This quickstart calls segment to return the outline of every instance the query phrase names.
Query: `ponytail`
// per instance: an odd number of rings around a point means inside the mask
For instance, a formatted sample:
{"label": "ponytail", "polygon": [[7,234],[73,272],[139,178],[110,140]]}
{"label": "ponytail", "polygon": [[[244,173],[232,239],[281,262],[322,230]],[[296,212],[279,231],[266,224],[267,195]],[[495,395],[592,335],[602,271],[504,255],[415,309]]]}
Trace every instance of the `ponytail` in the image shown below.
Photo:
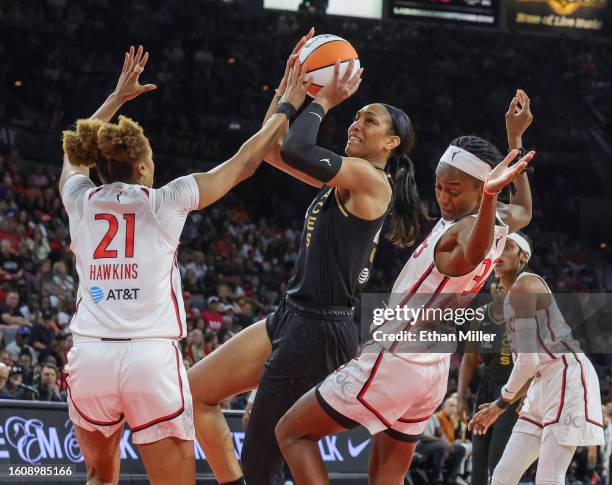
{"label": "ponytail", "polygon": [[414,165],[409,155],[415,143],[415,133],[410,119],[405,112],[395,107],[382,103],[390,115],[393,134],[400,136],[400,144],[396,147],[387,164],[385,169],[390,176],[393,192],[391,206],[391,230],[385,237],[398,247],[412,246],[418,237],[421,226],[421,219],[429,219],[427,212],[418,194],[416,182]]}
{"label": "ponytail", "polygon": [[428,214],[419,196],[415,176],[414,164],[407,154],[394,154],[388,164],[393,191],[391,206],[392,206],[391,219],[391,230],[385,237],[398,247],[412,246],[419,235],[422,219],[428,220]]}

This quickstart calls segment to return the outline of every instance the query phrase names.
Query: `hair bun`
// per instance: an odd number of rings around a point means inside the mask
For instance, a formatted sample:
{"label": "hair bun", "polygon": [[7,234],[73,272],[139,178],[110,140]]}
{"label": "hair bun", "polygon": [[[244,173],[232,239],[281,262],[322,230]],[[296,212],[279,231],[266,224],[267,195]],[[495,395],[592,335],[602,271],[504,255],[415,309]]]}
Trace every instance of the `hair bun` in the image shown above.
{"label": "hair bun", "polygon": [[63,149],[72,165],[79,166],[84,166],[91,167],[95,165],[100,156],[100,151],[98,147],[98,136],[100,129],[104,124],[101,120],[95,119],[82,119],[77,121],[76,127],[76,131],[68,130],[63,132]]}

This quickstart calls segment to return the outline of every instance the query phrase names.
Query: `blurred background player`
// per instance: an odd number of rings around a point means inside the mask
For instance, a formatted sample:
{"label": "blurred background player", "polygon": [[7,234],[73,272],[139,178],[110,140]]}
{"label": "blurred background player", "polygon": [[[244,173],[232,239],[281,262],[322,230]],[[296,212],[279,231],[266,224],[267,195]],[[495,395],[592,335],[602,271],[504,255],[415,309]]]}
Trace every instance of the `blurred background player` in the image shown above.
{"label": "blurred background player", "polygon": [[[327,473],[316,442],[324,436],[362,425],[374,436],[369,469],[371,484],[402,484],[410,465],[416,444],[428,420],[442,401],[446,393],[451,350],[431,348],[421,343],[380,341],[371,340],[365,344],[360,356],[340,368],[307,394],[283,417],[276,430],[280,447],[298,484],[328,483]],[[527,225],[531,218],[531,197],[527,176],[522,172],[535,153],[530,152],[513,166],[508,166],[519,154],[515,148],[504,158],[492,144],[474,135],[454,139],[441,158],[436,171],[436,198],[443,216],[408,260],[393,286],[388,307],[411,305],[415,307],[466,307],[480,289],[492,270],[492,263],[501,254],[508,231],[515,231]],[[387,334],[398,334],[421,323],[392,320],[377,328]],[[508,204],[498,204],[497,194],[514,180],[517,190]],[[514,112],[519,99],[513,98],[510,111]]]}
{"label": "blurred background player", "polygon": [[[478,386],[475,394],[474,407],[476,411],[479,405],[490,402],[498,396],[503,385],[510,375],[513,366],[510,346],[503,314],[503,300],[506,293],[497,278],[489,285],[492,301],[484,307],[485,315],[483,319],[475,322],[470,326],[470,330],[478,330],[494,336],[491,341],[467,342],[460,366],[458,384],[458,416],[467,423],[469,410],[468,403],[469,387],[476,373],[478,378]],[[518,402],[507,408],[502,417],[483,435],[472,435],[473,448],[472,453],[471,485],[486,485],[503,452],[517,418]]]}
{"label": "blurred background player", "polygon": [[[361,70],[354,73],[351,61],[345,74],[340,76],[337,62],[333,82],[320,90],[314,100],[294,121],[283,144],[267,155],[267,162],[320,189],[307,211],[296,265],[283,301],[275,313],[245,330],[195,366],[189,373],[195,401],[195,421],[199,439],[217,479],[222,483],[243,483],[242,473],[235,456],[228,427],[218,405],[223,398],[259,386],[252,408],[242,454],[244,477],[249,485],[282,483],[283,459],[277,444],[274,429],[278,421],[296,400],[332,371],[355,356],[359,334],[353,319],[353,309],[369,276],[380,233],[387,214],[391,212],[391,239],[397,246],[413,243],[424,211],[416,190],[413,165],[408,155],[414,143],[414,131],[407,115],[397,108],[378,103],[368,105],[359,110],[348,130],[348,139],[343,157],[316,144],[320,125],[327,112],[353,94],[361,83]],[[286,73],[278,89],[278,96],[290,85],[286,75],[295,63],[301,46],[314,34],[312,30],[296,46],[287,63]],[[266,117],[276,109],[276,98],[272,103]],[[240,365],[236,366],[236,356],[240,356]]]}
{"label": "blurred background player", "polygon": [[480,406],[480,411],[470,420],[470,428],[477,434],[484,434],[510,405],[526,395],[517,421],[501,458],[494,471],[491,481],[492,485],[517,484],[527,468],[537,459],[536,484],[564,484],[566,473],[577,446],[604,445],[604,440],[599,380],[591,362],[581,350],[562,314],[546,282],[539,276],[527,271],[527,265],[532,253],[530,244],[524,236],[517,233],[508,237],[502,257],[495,263],[495,272],[503,286],[509,289],[504,301],[504,313],[512,348],[514,367],[497,400]]}
{"label": "blurred background player", "polygon": [[[141,45],[135,53],[133,47],[125,55],[123,68],[115,90],[90,119],[77,121],[76,131],[64,132],[64,164],[59,184],[63,202],[69,217],[72,249],[76,256],[79,284],[76,313],[70,325],[75,340],[66,368],[69,397],[69,413],[86,462],[89,483],[119,482],[119,446],[124,422],[128,421],[151,483],[195,483],[192,407],[188,382],[177,342],[185,336],[185,318],[176,253],[184,223],[189,212],[212,204],[238,183],[253,173],[284,127],[285,114],[274,114],[256,135],[244,144],[234,157],[207,173],[199,173],[179,178],[159,189],[153,189],[154,166],[151,147],[140,125],[122,116],[116,125],[108,122],[125,102],[155,88],[153,84],[139,85],[139,78],[148,59]],[[304,100],[305,90],[287,88],[283,101],[299,107]],[[89,168],[95,165],[103,185],[96,187],[89,177]]]}

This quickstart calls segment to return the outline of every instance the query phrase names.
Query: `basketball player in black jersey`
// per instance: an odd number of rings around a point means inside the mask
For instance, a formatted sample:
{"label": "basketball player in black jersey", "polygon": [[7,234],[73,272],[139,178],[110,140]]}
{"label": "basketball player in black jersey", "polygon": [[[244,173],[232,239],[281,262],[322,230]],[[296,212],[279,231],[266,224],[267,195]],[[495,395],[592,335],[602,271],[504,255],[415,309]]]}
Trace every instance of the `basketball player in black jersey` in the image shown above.
{"label": "basketball player in black jersey", "polygon": [[[370,272],[380,232],[387,214],[391,211],[392,225],[390,238],[396,245],[412,244],[419,229],[419,220],[425,213],[416,190],[413,165],[407,155],[414,144],[414,131],[407,115],[399,109],[379,103],[366,106],[358,111],[348,131],[345,158],[315,145],[319,126],[327,111],[351,96],[357,89],[361,80],[361,70],[352,76],[353,63],[341,78],[336,64],[334,82],[319,91],[314,101],[295,120],[283,144],[265,158],[268,162],[301,180],[321,189],[307,210],[297,262],[286,295],[275,313],[246,329],[193,367],[189,373],[195,408],[194,417],[198,438],[219,483],[243,484],[245,477],[249,485],[275,485],[283,482],[283,459],[273,433],[277,422],[298,399],[332,371],[355,356],[358,344],[358,331],[353,319],[353,308]],[[221,399],[255,388],[260,384],[253,406],[242,453],[244,476],[236,459],[228,426],[218,406]],[[312,30],[296,47],[288,61],[285,75],[276,94],[281,96],[291,79],[298,53],[305,41],[313,35]],[[291,112],[291,107],[274,99],[267,115],[276,111]]]}
{"label": "basketball player in black jersey", "polygon": [[[470,325],[470,330],[479,330],[495,336],[492,341],[469,342],[466,346],[460,367],[458,385],[458,414],[465,422],[467,417],[467,391],[476,370],[479,379],[474,408],[476,411],[481,404],[492,402],[500,395],[501,389],[510,376],[513,366],[511,349],[506,330],[503,311],[503,303],[505,291],[496,278],[490,286],[492,301],[485,306],[485,318]],[[518,416],[517,412],[518,402],[506,408],[503,414],[484,435],[473,435],[472,464],[471,485],[486,485],[502,455]],[[483,365],[478,367],[478,358],[483,361]]]}

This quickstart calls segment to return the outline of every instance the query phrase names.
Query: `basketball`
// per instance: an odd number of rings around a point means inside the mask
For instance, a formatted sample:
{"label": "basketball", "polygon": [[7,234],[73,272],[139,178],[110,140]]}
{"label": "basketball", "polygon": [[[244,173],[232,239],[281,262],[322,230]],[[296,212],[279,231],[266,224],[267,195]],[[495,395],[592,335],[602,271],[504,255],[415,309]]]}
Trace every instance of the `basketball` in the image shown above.
{"label": "basketball", "polygon": [[339,76],[344,76],[350,60],[355,60],[355,64],[353,70],[353,74],[359,70],[360,66],[357,52],[349,42],[338,36],[330,34],[322,34],[314,37],[306,43],[299,53],[299,60],[300,64],[306,63],[308,74],[312,76],[313,82],[308,92],[311,97],[315,96],[319,90],[333,80],[334,70],[334,65],[337,60],[341,60]]}

